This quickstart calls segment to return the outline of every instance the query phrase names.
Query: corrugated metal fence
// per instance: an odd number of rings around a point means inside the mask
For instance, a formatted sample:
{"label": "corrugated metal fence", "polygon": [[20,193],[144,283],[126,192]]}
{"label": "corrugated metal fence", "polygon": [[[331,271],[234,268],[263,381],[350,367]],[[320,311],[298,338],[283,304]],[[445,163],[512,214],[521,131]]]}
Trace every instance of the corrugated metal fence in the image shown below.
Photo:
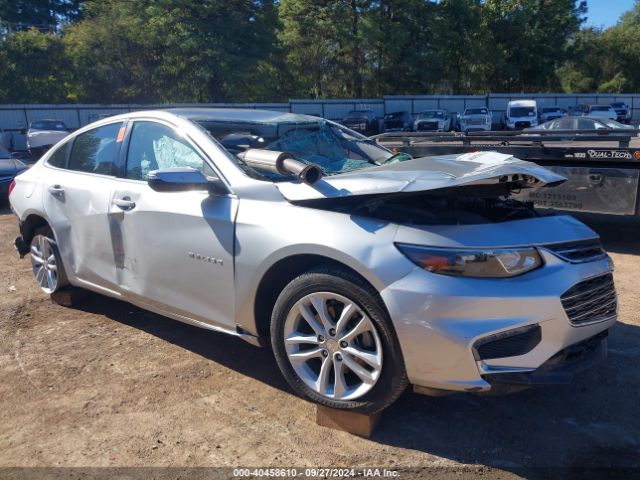
{"label": "corrugated metal fence", "polygon": [[620,94],[491,94],[471,96],[387,96],[380,99],[362,99],[352,100],[346,99],[330,100],[293,99],[285,103],[234,103],[176,104],[152,104],[146,105],[134,104],[98,105],[72,104],[68,105],[0,105],[0,129],[14,132],[14,144],[16,149],[24,149],[24,136],[19,134],[20,130],[27,128],[30,122],[45,119],[58,119],[63,121],[72,129],[76,129],[103,117],[138,110],[179,107],[209,107],[263,109],[284,111],[315,115],[339,121],[349,110],[372,109],[378,117],[383,117],[385,113],[397,111],[407,111],[413,114],[423,110],[441,108],[459,112],[470,106],[485,106],[494,112],[494,118],[497,122],[511,99],[536,99],[539,107],[556,105],[567,108],[582,104],[609,104],[616,101],[624,101],[631,107],[634,120],[640,120],[640,95]]}

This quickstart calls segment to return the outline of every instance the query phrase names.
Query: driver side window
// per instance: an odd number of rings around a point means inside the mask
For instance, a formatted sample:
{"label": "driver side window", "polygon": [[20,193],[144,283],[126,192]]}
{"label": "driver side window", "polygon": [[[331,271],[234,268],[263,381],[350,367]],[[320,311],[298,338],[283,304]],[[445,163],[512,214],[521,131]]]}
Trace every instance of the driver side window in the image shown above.
{"label": "driver side window", "polygon": [[150,171],[178,167],[190,167],[201,171],[208,176],[216,176],[212,169],[198,152],[183,138],[175,132],[172,128],[156,122],[139,121],[134,123],[131,134],[127,155],[126,178],[137,180],[146,180]]}

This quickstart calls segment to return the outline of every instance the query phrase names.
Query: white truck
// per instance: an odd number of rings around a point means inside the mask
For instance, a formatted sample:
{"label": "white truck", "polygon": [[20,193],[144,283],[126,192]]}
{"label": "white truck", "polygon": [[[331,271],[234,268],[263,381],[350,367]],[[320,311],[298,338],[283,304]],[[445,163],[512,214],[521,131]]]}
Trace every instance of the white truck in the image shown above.
{"label": "white truck", "polygon": [[521,130],[530,127],[534,127],[538,125],[538,112],[536,100],[513,100],[508,103],[505,115],[505,125],[507,130]]}
{"label": "white truck", "polygon": [[35,159],[39,158],[53,145],[64,138],[69,134],[69,129],[63,121],[59,120],[39,120],[31,123],[27,132],[27,145],[30,155]]}

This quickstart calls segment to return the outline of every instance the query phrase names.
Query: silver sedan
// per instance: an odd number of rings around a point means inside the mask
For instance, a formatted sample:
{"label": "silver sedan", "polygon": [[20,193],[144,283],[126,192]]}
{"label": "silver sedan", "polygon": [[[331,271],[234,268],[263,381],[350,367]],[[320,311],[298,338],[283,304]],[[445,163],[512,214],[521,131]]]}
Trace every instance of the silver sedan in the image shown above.
{"label": "silver sedan", "polygon": [[331,407],[376,413],[394,401],[410,383],[422,394],[508,391],[538,384],[568,382],[574,374],[606,356],[606,333],[616,320],[617,308],[610,261],[594,232],[568,215],[542,216],[529,204],[509,198],[513,190],[561,184],[564,178],[533,164],[493,152],[415,159],[404,153],[394,153],[337,124],[315,117],[277,112],[225,109],[180,110],[139,112],[107,118],[76,131],[49,150],[32,168],[19,175],[10,188],[10,202],[22,229],[15,246],[23,257],[29,254],[36,280],[46,294],[69,288],[83,288],[123,300],[177,320],[235,336],[273,349],[280,370],[295,392],[312,401]]}

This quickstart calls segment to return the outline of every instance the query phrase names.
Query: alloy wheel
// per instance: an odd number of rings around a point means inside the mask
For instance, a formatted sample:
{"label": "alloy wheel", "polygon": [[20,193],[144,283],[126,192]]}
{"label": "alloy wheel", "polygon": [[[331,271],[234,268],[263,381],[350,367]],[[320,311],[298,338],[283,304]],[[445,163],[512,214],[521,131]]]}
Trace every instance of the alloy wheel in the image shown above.
{"label": "alloy wheel", "polygon": [[363,396],[373,388],[380,376],[383,362],[381,340],[371,319],[356,303],[339,294],[327,292],[318,292],[307,295],[296,302],[287,315],[284,328],[284,342],[288,359],[295,372],[304,383],[315,392],[333,400],[352,400]]}
{"label": "alloy wheel", "polygon": [[31,244],[31,260],[34,277],[44,292],[50,294],[54,292],[58,285],[58,266],[51,239],[43,235],[36,235]]}

